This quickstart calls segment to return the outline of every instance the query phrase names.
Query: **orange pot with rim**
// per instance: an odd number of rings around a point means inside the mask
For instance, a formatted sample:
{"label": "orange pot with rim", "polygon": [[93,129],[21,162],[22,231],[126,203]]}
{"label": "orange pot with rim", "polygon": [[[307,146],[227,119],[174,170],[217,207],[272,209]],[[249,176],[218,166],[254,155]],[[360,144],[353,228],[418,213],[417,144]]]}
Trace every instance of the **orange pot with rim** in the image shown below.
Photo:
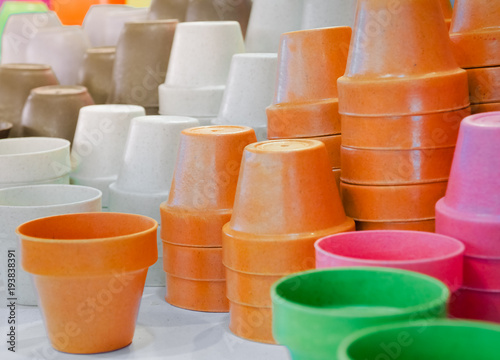
{"label": "orange pot with rim", "polygon": [[464,70],[459,68],[453,54],[440,3],[435,0],[410,0],[396,3],[391,0],[359,0],[354,31],[345,75],[338,80],[338,85],[340,113],[348,115],[387,115],[387,116],[424,114],[461,109],[469,105],[467,86],[467,76]]}
{"label": "orange pot with rim", "polygon": [[497,1],[485,0],[455,0],[454,12],[451,24],[450,35],[455,56],[459,65],[463,68],[473,68],[495,66],[500,66],[500,42],[497,40],[500,35],[500,5]]}
{"label": "orange pot with rim", "polygon": [[340,134],[340,117],[338,111],[338,94],[336,80],[343,75],[345,70],[352,30],[348,27],[334,27],[285,33],[281,37],[280,49],[278,59],[278,72],[274,102],[267,110],[268,122],[268,139],[300,138]]}
{"label": "orange pot with rim", "polygon": [[157,223],[153,219],[137,215],[113,213],[84,213],[56,216],[34,220],[17,227],[17,232],[21,241],[21,261],[23,268],[33,276],[47,332],[52,345],[58,351],[77,354],[88,354],[112,351],[125,347],[132,342],[137,317],[148,268],[156,262],[158,258],[156,240]]}

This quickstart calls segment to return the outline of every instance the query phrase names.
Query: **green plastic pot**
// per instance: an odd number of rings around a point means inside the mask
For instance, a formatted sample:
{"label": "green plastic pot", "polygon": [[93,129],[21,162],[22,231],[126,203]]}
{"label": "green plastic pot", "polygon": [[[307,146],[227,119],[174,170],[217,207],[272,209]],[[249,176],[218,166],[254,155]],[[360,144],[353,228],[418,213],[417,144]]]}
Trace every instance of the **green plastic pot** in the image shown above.
{"label": "green plastic pot", "polygon": [[293,360],[329,360],[336,359],[337,348],[345,337],[361,329],[397,322],[405,322],[421,319],[446,317],[447,302],[450,294],[446,285],[438,280],[425,275],[404,270],[372,267],[358,267],[315,270],[296,274],[286,277],[275,283],[271,291],[273,306],[273,335],[277,342],[288,347]]}
{"label": "green plastic pot", "polygon": [[448,320],[437,320],[432,322],[421,321],[410,324],[394,324],[362,330],[353,334],[345,339],[339,347],[338,360],[442,360],[446,359],[461,360],[495,360],[500,358],[500,326],[486,323]]}

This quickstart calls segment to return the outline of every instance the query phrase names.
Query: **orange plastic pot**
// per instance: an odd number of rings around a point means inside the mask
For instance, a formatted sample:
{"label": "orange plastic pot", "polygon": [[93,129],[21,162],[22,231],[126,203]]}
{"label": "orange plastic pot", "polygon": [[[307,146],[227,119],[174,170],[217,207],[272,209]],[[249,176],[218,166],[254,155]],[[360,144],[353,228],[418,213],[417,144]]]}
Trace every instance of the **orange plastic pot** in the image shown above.
{"label": "orange plastic pot", "polygon": [[281,276],[261,275],[239,272],[228,268],[226,270],[226,280],[232,285],[227,288],[227,298],[231,301],[239,304],[256,307],[272,307],[272,302],[269,295],[273,284],[283,277]]}
{"label": "orange plastic pot", "polygon": [[405,230],[414,231],[435,232],[435,222],[434,218],[429,220],[416,221],[398,222],[364,222],[356,221],[356,231],[382,230]]}
{"label": "orange plastic pot", "polygon": [[469,85],[469,92],[471,103],[476,104],[494,102],[500,102],[500,67],[487,67],[483,68],[467,69]]}
{"label": "orange plastic pot", "polygon": [[455,147],[433,148],[418,150],[390,150],[368,149],[358,149],[346,147],[341,147],[341,153],[342,171],[341,180],[346,183],[364,185],[387,185],[420,184],[447,180],[449,175],[454,154]]}
{"label": "orange plastic pot", "polygon": [[92,5],[105,4],[124,4],[124,0],[80,0],[76,1],[72,0],[51,0],[51,9],[55,11],[63,24],[66,25],[82,25],[85,16],[87,12]]}
{"label": "orange plastic pot", "polygon": [[229,327],[232,333],[242,338],[251,340],[263,343],[276,344],[272,332],[272,308],[257,307],[253,307],[230,302],[230,309],[231,315]]}
{"label": "orange plastic pot", "polygon": [[435,218],[435,203],[446,194],[447,181],[434,183],[411,185],[387,186],[364,186],[347,184],[341,181],[341,191],[343,201],[347,215],[359,221],[365,221],[404,222],[414,220],[429,220]]}
{"label": "orange plastic pot", "polygon": [[185,309],[206,312],[229,312],[229,302],[226,296],[226,280],[200,280],[184,279],[166,273],[166,301],[171,305]]}
{"label": "orange plastic pot", "polygon": [[361,116],[342,115],[342,142],[344,146],[356,148],[397,149],[416,149],[440,147],[455,146],[458,136],[458,132],[461,120],[472,113],[469,107],[468,107],[457,111],[435,113],[423,115],[412,115],[388,117],[379,116],[375,117]]}
{"label": "orange plastic pot", "polygon": [[500,66],[500,42],[497,40],[500,35],[500,17],[499,19],[500,5],[498,2],[489,0],[455,0],[454,13],[450,30],[450,36],[453,46],[454,53],[458,63],[463,68],[471,68],[491,66]]}
{"label": "orange plastic pot", "polygon": [[341,114],[354,115],[412,115],[455,110],[468,106],[467,76],[464,70],[459,68],[454,58],[440,3],[434,0],[415,0],[394,2],[390,0],[359,0],[358,5],[354,33],[345,75],[338,80],[339,102],[339,110]]}
{"label": "orange plastic pot", "polygon": [[351,29],[347,27],[334,27],[285,33],[281,37],[280,49],[278,57],[278,73],[275,97],[272,105],[267,109],[268,123],[268,139],[299,138],[338,134],[340,133],[340,119],[338,111],[338,96],[336,80],[343,75],[345,70],[351,35]]}
{"label": "orange plastic pot", "polygon": [[168,201],[161,205],[162,239],[167,242],[181,245],[218,247],[222,245],[221,227],[230,219],[234,200],[242,156],[245,146],[256,141],[255,133],[251,128],[240,126],[209,126],[187,129],[182,132],[176,167]]}
{"label": "orange plastic pot", "polygon": [[21,240],[21,262],[24,269],[34,275],[34,281],[49,338],[53,347],[59,351],[78,354],[100,353],[115,350],[129,345],[132,341],[138,312],[148,268],[156,262],[158,257],[156,240],[157,224],[153,219],[138,215],[111,213],[86,213],[55,216],[38,219],[19,226],[17,232]]}
{"label": "orange plastic pot", "polygon": [[487,112],[500,111],[500,102],[495,102],[497,103],[476,104],[471,106],[471,112],[473,115],[475,114]]}

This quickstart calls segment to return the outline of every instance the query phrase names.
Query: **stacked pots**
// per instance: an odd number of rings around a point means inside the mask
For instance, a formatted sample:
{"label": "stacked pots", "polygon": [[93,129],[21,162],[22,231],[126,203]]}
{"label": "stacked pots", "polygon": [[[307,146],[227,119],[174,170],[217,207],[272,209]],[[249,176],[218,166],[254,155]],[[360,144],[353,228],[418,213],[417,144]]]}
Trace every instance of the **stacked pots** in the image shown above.
{"label": "stacked pots", "polygon": [[267,110],[268,122],[268,139],[312,138],[323,142],[327,149],[330,160],[330,167],[333,171],[338,184],[340,177],[340,155],[341,133],[337,85],[336,80],[344,74],[347,60],[351,31],[350,27],[336,27],[287,33],[282,35],[280,51],[278,59],[278,72],[275,96],[273,103]]}
{"label": "stacked pots", "polygon": [[500,162],[497,155],[500,150],[500,111],[470,116],[462,122],[446,196],[436,204],[436,232],[460,239],[466,246],[464,265],[464,286],[451,306],[453,316],[500,322]]}
{"label": "stacked pots", "polygon": [[244,338],[267,343],[274,343],[272,332],[272,318],[270,290],[273,283],[282,277],[293,273],[314,268],[315,262],[314,241],[327,235],[354,230],[354,221],[345,216],[333,175],[325,145],[317,140],[300,139],[261,142],[247,146],[244,152],[231,221],[223,226],[223,260],[226,268],[227,284],[227,296],[230,302],[231,321],[230,328],[233,333]]}
{"label": "stacked pots", "polygon": [[190,310],[217,312],[229,312],[229,305],[226,295],[226,279],[222,262],[222,227],[231,217],[243,149],[249,144],[256,142],[255,133],[251,128],[238,126],[208,126],[189,129],[182,132],[177,164],[170,194],[168,201],[161,205],[164,268],[166,275],[167,288],[166,301],[173,305]]}
{"label": "stacked pots", "polygon": [[175,36],[165,83],[159,86],[160,114],[165,115],[188,116],[197,118],[201,125],[209,125],[212,120],[217,117],[223,96],[233,54],[244,53],[243,39],[239,23],[232,21],[224,22],[196,22],[179,24]]}
{"label": "stacked pots", "polygon": [[459,65],[467,71],[469,82],[469,93],[473,114],[500,110],[500,46],[496,38],[500,35],[500,19],[498,15],[500,8],[500,3],[486,0],[477,0],[473,1],[459,0],[455,5],[453,21],[451,25],[450,34],[456,59]]}
{"label": "stacked pots", "polygon": [[[467,74],[458,67],[454,58],[440,4],[434,0],[410,0],[393,7],[390,0],[373,1],[359,0],[356,25],[345,75],[338,80],[340,111],[342,116],[341,191],[347,215],[356,219],[358,230],[375,229],[391,229],[433,231],[435,214],[434,205],[445,193],[460,121],[468,114]],[[383,25],[374,20],[379,12],[383,12],[386,20]]]}

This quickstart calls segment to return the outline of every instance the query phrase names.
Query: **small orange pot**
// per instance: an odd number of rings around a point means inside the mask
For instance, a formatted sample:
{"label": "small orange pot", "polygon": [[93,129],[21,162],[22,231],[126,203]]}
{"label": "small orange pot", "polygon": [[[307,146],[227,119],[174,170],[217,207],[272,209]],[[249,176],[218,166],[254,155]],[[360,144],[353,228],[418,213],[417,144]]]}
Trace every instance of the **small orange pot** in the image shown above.
{"label": "small orange pot", "polygon": [[405,230],[414,231],[435,232],[435,219],[418,221],[398,222],[364,222],[356,221],[356,231],[382,230]]}
{"label": "small orange pot", "polygon": [[226,280],[210,280],[212,281],[186,279],[180,278],[166,273],[166,301],[170,304],[177,307],[190,310],[206,312],[229,312],[229,302],[226,296]]}
{"label": "small orange pot", "polygon": [[476,114],[480,113],[496,111],[500,111],[500,102],[495,102],[497,103],[476,104],[471,106],[471,111],[473,115]]}
{"label": "small orange pot", "polygon": [[435,203],[446,194],[447,181],[434,183],[413,185],[385,186],[364,186],[348,184],[341,182],[341,190],[343,202],[348,215],[356,220],[369,222],[374,221],[401,222],[421,220],[429,220],[435,218]]}
{"label": "small orange pot", "polygon": [[272,307],[272,302],[270,297],[271,287],[275,282],[282,278],[282,276],[259,275],[240,272],[227,268],[226,271],[227,282],[232,284],[227,289],[227,298],[231,301],[243,305],[258,307]]}
{"label": "small orange pot", "polygon": [[346,147],[341,147],[342,167],[342,171],[341,180],[346,183],[364,185],[386,185],[419,184],[443,181],[448,179],[454,154],[455,146],[451,147],[417,150],[389,150],[367,149],[358,149]]}
{"label": "small orange pot", "polygon": [[458,63],[463,68],[473,68],[491,66],[500,66],[500,43],[497,38],[500,36],[500,23],[498,15],[500,10],[500,4],[494,1],[488,0],[477,0],[473,1],[461,0],[455,1],[454,12],[450,30],[450,36],[453,46],[454,53]]}
{"label": "small orange pot", "polygon": [[55,216],[38,219],[19,226],[17,232],[21,240],[21,262],[24,269],[34,275],[34,281],[39,297],[39,303],[52,346],[59,351],[78,354],[87,354],[111,351],[127,346],[132,342],[138,312],[148,268],[156,262],[158,257],[156,240],[157,224],[153,219],[138,215],[111,213],[86,213]]}
{"label": "small orange pot", "polygon": [[340,120],[338,112],[338,96],[336,80],[343,75],[346,65],[351,35],[351,29],[346,27],[327,28],[290,32],[282,35],[278,62],[278,73],[275,97],[272,105],[267,109],[268,121],[268,139],[299,138],[338,134],[340,133]]}
{"label": "small orange pot", "polygon": [[413,115],[390,117],[375,117],[342,115],[342,144],[349,147],[360,148],[395,149],[415,149],[439,147],[455,146],[458,136],[458,132],[461,120],[472,113],[469,107],[468,107],[457,111],[435,113],[423,115]]}
{"label": "small orange pot", "polygon": [[231,316],[229,328],[234,334],[242,338],[263,343],[276,344],[272,332],[272,308],[266,308],[252,307],[231,302],[230,303],[230,308]]}
{"label": "small orange pot", "polygon": [[500,102],[500,66],[498,67],[487,67],[483,68],[467,69],[469,85],[469,92],[471,103],[476,104],[492,102]]}
{"label": "small orange pot", "polygon": [[353,37],[345,75],[338,80],[340,114],[353,115],[398,115],[423,114],[460,109],[468,106],[467,81],[467,74],[458,67],[451,48],[447,29],[439,1],[406,1],[393,4],[387,1],[359,0]]}

